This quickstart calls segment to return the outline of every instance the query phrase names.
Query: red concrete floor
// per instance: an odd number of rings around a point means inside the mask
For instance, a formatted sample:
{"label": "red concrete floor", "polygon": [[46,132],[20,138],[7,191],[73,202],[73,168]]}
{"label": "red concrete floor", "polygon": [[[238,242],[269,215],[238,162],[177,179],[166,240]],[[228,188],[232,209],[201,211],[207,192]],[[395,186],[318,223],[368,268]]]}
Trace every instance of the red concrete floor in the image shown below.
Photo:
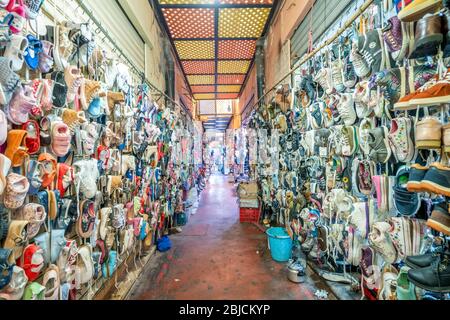
{"label": "red concrete floor", "polygon": [[[253,225],[239,223],[239,210],[233,186],[225,176],[212,176],[207,187],[203,192],[197,213],[190,218],[182,233],[171,236],[173,247],[168,253],[157,253],[141,276],[129,297],[130,299],[143,300],[155,299],[198,300],[285,299],[308,300],[315,299],[314,293],[318,289],[326,289],[321,280],[310,270],[306,283],[296,284],[287,280],[285,269],[287,265],[272,261],[268,250],[266,235]],[[335,299],[330,292],[329,299]]]}

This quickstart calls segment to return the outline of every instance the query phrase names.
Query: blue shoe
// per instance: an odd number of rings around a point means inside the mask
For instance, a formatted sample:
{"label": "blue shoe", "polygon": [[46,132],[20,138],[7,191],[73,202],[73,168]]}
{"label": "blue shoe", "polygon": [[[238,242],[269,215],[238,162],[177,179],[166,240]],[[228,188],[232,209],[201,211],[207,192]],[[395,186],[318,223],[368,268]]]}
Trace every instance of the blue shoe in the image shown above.
{"label": "blue shoe", "polygon": [[42,51],[42,45],[41,41],[36,38],[32,35],[27,35],[28,45],[28,46],[25,51],[24,55],[24,59],[27,65],[31,70],[35,70],[38,68],[39,64],[39,55]]}
{"label": "blue shoe", "polygon": [[112,276],[114,273],[116,269],[117,265],[117,252],[115,251],[110,251],[108,257],[107,261],[102,265],[102,273],[104,278],[108,278]]}
{"label": "blue shoe", "polygon": [[0,289],[4,288],[7,284],[8,285],[11,280],[13,272],[13,269],[14,265],[9,262],[12,254],[12,250],[10,249],[6,249],[0,248]]}
{"label": "blue shoe", "polygon": [[407,184],[409,180],[409,175],[410,169],[405,166],[403,166],[398,169],[395,180],[395,184],[393,188],[394,192],[394,205],[398,213],[405,216],[411,216],[416,214],[420,208],[421,203],[419,194],[410,192],[406,189]]}
{"label": "blue shoe", "polygon": [[103,102],[103,100],[99,98],[94,98],[91,103],[90,103],[87,111],[89,116],[92,118],[96,119],[102,116],[102,108],[104,107]]}

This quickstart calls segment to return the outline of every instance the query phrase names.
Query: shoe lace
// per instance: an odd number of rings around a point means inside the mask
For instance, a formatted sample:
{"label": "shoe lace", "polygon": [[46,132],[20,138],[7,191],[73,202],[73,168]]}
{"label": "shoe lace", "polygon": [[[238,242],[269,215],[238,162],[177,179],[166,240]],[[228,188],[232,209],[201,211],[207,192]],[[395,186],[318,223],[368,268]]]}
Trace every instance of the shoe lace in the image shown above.
{"label": "shoe lace", "polygon": [[326,70],[324,69],[322,69],[317,76],[315,80],[320,84],[322,88],[328,88],[328,82],[326,78],[327,76]]}
{"label": "shoe lace", "polygon": [[333,82],[336,84],[341,84],[343,79],[342,78],[342,74],[339,61],[333,64],[332,68],[332,72]]}
{"label": "shoe lace", "polygon": [[435,78],[432,79],[419,88],[418,91],[421,92],[425,91],[434,86],[438,84],[450,84],[450,72],[447,72],[442,79],[439,80]]}
{"label": "shoe lace", "polygon": [[354,68],[362,70],[367,70],[368,68],[365,61],[361,55],[355,50],[352,50],[351,55],[351,60],[353,64]]}
{"label": "shoe lace", "polygon": [[399,45],[398,43],[391,32],[388,32],[385,39],[389,42],[390,46],[393,48],[397,47]]}
{"label": "shoe lace", "polygon": [[342,145],[346,145],[348,146],[350,145],[350,141],[348,135],[344,134],[341,134],[340,137],[340,143],[341,141]]}

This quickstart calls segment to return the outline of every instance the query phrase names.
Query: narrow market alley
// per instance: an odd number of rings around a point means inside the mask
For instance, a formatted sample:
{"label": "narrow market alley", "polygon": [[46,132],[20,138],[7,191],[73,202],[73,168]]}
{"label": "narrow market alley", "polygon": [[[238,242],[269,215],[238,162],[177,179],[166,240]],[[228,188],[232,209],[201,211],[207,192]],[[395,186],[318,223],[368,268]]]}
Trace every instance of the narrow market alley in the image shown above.
{"label": "narrow market alley", "polygon": [[[210,299],[224,300],[233,299],[285,299],[308,300],[315,299],[314,292],[319,289],[325,289],[321,280],[309,269],[306,282],[302,284],[290,283],[286,277],[286,264],[273,261],[267,248],[267,236],[252,224],[239,223],[239,210],[233,186],[226,176],[213,175],[202,195],[197,213],[189,221],[188,225],[184,227],[182,233],[170,237],[174,246],[168,253],[157,253],[142,274],[129,298],[142,300],[153,299],[179,299],[183,300]],[[336,299],[330,294],[328,299]]]}

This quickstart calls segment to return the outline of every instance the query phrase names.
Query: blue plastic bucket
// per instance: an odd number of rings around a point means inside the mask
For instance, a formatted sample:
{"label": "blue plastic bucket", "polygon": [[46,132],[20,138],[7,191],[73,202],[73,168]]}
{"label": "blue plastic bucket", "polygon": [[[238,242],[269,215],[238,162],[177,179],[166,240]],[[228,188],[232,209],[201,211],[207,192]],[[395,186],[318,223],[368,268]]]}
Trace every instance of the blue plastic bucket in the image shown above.
{"label": "blue plastic bucket", "polygon": [[273,260],[280,262],[284,262],[288,261],[291,257],[292,253],[292,248],[293,242],[291,238],[284,228],[280,227],[272,227],[266,231],[268,238],[268,244]]}

